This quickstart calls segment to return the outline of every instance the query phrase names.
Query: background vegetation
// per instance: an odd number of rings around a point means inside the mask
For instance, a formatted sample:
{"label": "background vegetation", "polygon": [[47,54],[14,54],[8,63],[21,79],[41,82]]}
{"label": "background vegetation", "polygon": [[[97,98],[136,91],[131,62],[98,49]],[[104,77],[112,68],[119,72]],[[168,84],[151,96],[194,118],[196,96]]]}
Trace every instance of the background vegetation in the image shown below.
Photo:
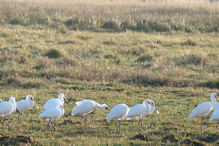
{"label": "background vegetation", "polygon": [[[20,142],[38,144],[119,144],[204,144],[216,144],[219,137],[218,130],[215,129],[215,122],[206,121],[203,134],[199,133],[200,119],[188,120],[188,115],[197,104],[210,100],[209,95],[212,91],[218,92],[219,84],[219,33],[219,4],[206,1],[195,2],[179,1],[175,3],[174,1],[158,2],[130,0],[131,1],[88,1],[58,1],[54,0],[48,1],[0,0],[0,97],[4,100],[8,100],[9,96],[15,96],[17,101],[23,98],[28,94],[32,94],[38,104],[42,106],[49,98],[57,97],[59,92],[64,92],[66,96],[71,102],[65,105],[66,114],[70,114],[75,102],[82,99],[92,99],[98,102],[107,104],[111,108],[118,103],[125,103],[130,106],[140,103],[147,98],[153,99],[160,111],[159,115],[154,114],[143,120],[148,129],[142,131],[138,131],[137,124],[134,130],[130,130],[131,124],[128,120],[123,122],[121,135],[117,135],[113,123],[108,123],[104,120],[108,112],[97,110],[88,117],[88,131],[83,130],[84,126],[80,117],[67,117],[57,120],[58,132],[50,133],[44,121],[37,119],[42,107],[38,112],[35,108],[25,114],[23,123],[18,125],[16,121],[9,121],[11,127],[1,134],[0,141],[6,144],[16,144]],[[17,118],[16,114],[11,116]]]}

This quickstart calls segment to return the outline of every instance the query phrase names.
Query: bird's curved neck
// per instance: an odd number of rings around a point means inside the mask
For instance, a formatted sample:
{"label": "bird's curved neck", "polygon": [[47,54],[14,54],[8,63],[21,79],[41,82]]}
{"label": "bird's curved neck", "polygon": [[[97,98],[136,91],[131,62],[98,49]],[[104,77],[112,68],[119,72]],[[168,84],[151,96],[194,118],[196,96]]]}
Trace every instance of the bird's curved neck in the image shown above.
{"label": "bird's curved neck", "polygon": [[11,104],[16,105],[16,104],[15,100],[10,99],[9,101]]}
{"label": "bird's curved neck", "polygon": [[60,108],[60,109],[63,115],[65,113],[64,108]]}
{"label": "bird's curved neck", "polygon": [[63,105],[64,101],[63,97],[59,97],[59,99],[62,103]]}
{"label": "bird's curved neck", "polygon": [[213,96],[211,96],[212,105],[215,106],[217,103],[217,101],[215,97]]}
{"label": "bird's curved neck", "polygon": [[98,103],[94,102],[95,103],[95,107],[99,108],[100,109],[104,109],[105,107],[105,106]]}

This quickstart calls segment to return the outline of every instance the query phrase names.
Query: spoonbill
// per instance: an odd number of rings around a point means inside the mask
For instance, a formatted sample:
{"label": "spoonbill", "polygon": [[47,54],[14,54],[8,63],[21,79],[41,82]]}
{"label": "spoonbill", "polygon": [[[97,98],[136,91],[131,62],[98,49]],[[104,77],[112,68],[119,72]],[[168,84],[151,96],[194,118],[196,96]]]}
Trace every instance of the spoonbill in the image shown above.
{"label": "spoonbill", "polygon": [[[131,107],[126,117],[127,120],[134,118],[139,117],[139,126],[141,130],[143,127],[142,121],[144,116],[148,114],[149,114],[149,107],[150,109],[149,105],[152,103],[148,100],[146,100],[141,104],[137,104]],[[132,121],[132,128],[133,126],[133,119]]]}
{"label": "spoonbill", "polygon": [[59,104],[61,105],[59,105],[56,107],[49,108],[44,111],[44,112],[39,115],[39,118],[49,119],[48,126],[51,127],[51,125],[54,129],[55,132],[57,130],[53,121],[54,120],[57,118],[61,117],[62,116],[63,116],[65,111],[64,110],[63,105]]}
{"label": "spoonbill", "polygon": [[4,120],[5,122],[4,117],[6,116],[11,114],[11,112],[12,114],[15,109],[16,111],[16,105],[15,98],[14,97],[10,97],[9,101],[5,101],[0,103],[0,116],[4,116],[3,117],[1,121],[2,125],[2,132],[4,128]]}
{"label": "spoonbill", "polygon": [[[72,116],[77,115],[84,115],[84,124],[86,120],[85,118],[87,114],[91,113],[91,112],[95,107],[101,109],[109,110],[108,106],[105,104],[100,104],[94,101],[90,100],[81,100],[83,101],[79,101],[75,103],[76,105],[76,107],[74,107],[71,114]],[[85,128],[86,130],[86,126],[85,124]]]}
{"label": "spoonbill", "polygon": [[20,101],[16,103],[17,108],[19,112],[19,114],[18,118],[21,123],[21,120],[23,113],[24,112],[30,109],[34,106],[35,103],[36,106],[38,110],[39,108],[35,101],[34,100],[33,96],[32,95],[28,95],[27,94],[26,99],[20,100]]}
{"label": "spoonbill", "polygon": [[116,126],[118,134],[120,134],[120,130],[121,120],[125,118],[126,118],[127,114],[128,114],[129,110],[128,106],[125,104],[119,104],[115,106],[114,106],[107,116],[107,121],[109,121],[113,119],[119,120],[118,121],[116,124]]}
{"label": "spoonbill", "polygon": [[64,93],[60,93],[58,97],[59,98],[53,98],[48,100],[43,106],[43,110],[44,110],[58,106],[59,104],[64,105],[64,99],[65,99],[67,103],[69,101],[64,97]]}
{"label": "spoonbill", "polygon": [[[154,112],[155,108],[155,104],[153,100],[147,100],[150,101],[151,104],[149,104],[150,109],[149,107],[149,113],[147,114],[152,114]],[[160,111],[156,110],[156,113],[159,114],[159,112]],[[145,101],[146,101],[146,100],[145,99]]]}
{"label": "spoonbill", "polygon": [[189,118],[190,119],[194,117],[201,117],[201,132],[203,132],[202,130],[204,117],[214,108],[217,102],[216,97],[217,94],[214,92],[213,92],[210,94],[211,102],[205,102],[200,104],[190,113]]}
{"label": "spoonbill", "polygon": [[214,109],[213,113],[210,118],[209,120],[216,120],[217,121],[216,128],[218,128],[219,120],[219,103],[217,103]]}

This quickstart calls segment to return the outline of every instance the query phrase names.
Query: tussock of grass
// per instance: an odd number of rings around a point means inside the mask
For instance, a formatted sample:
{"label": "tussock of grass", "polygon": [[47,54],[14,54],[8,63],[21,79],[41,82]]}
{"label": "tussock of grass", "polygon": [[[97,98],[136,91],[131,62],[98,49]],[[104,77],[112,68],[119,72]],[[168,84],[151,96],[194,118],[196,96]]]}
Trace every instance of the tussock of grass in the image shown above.
{"label": "tussock of grass", "polygon": [[196,54],[187,54],[189,55],[185,55],[175,58],[174,59],[174,60],[176,64],[181,66],[192,65],[200,65],[204,66],[206,63],[206,58],[200,55]]}
{"label": "tussock of grass", "polygon": [[150,55],[144,55],[142,56],[141,56],[135,61],[140,62],[148,62],[152,61],[153,57]]}
{"label": "tussock of grass", "polygon": [[112,21],[107,21],[106,23],[105,21],[101,27],[105,29],[110,29],[111,30],[118,31],[119,29],[119,27],[116,22]]}
{"label": "tussock of grass", "polygon": [[197,45],[196,42],[190,39],[188,39],[188,40],[182,43],[182,45],[195,46]]}
{"label": "tussock of grass", "polygon": [[146,75],[140,74],[142,75],[134,74],[128,77],[128,78],[123,80],[123,82],[129,84],[133,84],[133,83],[140,86],[146,86],[144,87],[151,86],[155,87],[160,86],[170,86],[174,83],[173,82],[170,77],[164,76],[160,76]]}
{"label": "tussock of grass", "polygon": [[62,57],[62,56],[61,52],[55,49],[51,49],[49,50],[43,55],[46,56],[49,58],[55,59],[58,58]]}
{"label": "tussock of grass", "polygon": [[199,84],[199,86],[211,88],[214,88],[219,89],[219,79],[214,79],[216,80],[209,81]]}

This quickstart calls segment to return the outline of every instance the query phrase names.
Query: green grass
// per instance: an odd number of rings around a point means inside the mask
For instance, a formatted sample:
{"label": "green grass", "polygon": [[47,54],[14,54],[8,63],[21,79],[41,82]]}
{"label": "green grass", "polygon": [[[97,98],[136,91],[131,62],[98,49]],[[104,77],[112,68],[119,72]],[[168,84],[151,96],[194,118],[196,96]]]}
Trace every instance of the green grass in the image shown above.
{"label": "green grass", "polygon": [[[11,17],[11,11],[1,12],[0,33],[0,98],[7,101],[11,95],[18,101],[31,93],[41,109],[34,108],[24,114],[23,124],[17,122],[17,113],[10,116],[15,120],[7,120],[11,127],[6,127],[4,132],[0,132],[0,143],[7,144],[29,143],[39,145],[71,144],[80,145],[150,145],[170,145],[187,144],[194,145],[200,144],[207,145],[216,145],[219,134],[214,121],[205,120],[204,133],[200,134],[200,119],[188,120],[188,115],[196,105],[206,101],[210,101],[210,92],[219,92],[219,36],[217,32],[211,33],[199,31],[193,28],[183,31],[174,31],[167,23],[161,28],[169,31],[141,31],[142,28],[147,29],[143,24],[157,30],[164,21],[154,23],[138,22],[142,13],[132,14],[137,18],[135,27],[141,30],[132,30],[132,26],[128,29],[130,22],[123,23],[122,28],[118,23],[126,22],[125,13],[131,14],[130,10],[137,8],[143,12],[142,3],[135,5],[131,2],[126,4],[122,2],[118,5],[112,2],[87,4],[78,4],[65,2],[55,9],[55,5],[60,3],[49,3],[48,7],[42,9],[37,6],[46,5],[42,1],[38,1],[34,14],[30,14],[28,9],[21,8],[21,4],[26,4],[30,9],[34,6],[32,2],[20,1],[7,6],[3,10],[9,10],[17,4],[17,8],[12,16],[18,16],[9,22],[8,13]],[[93,114],[87,116],[87,131],[84,130],[83,120],[79,117],[63,117],[55,121],[58,131],[51,134],[46,122],[38,118],[44,104],[48,99],[56,97],[62,91],[71,103],[63,105],[68,116],[78,100],[91,99],[101,103],[105,103],[111,108],[118,103],[126,103],[129,107],[139,103],[146,99],[154,100],[160,114],[155,113],[145,118],[143,122],[148,128],[140,131],[136,120],[135,129],[131,130],[131,121],[123,121],[120,135],[116,134],[115,122],[107,122],[105,119],[108,112],[101,110],[95,110]],[[195,20],[204,19],[210,8],[215,6],[209,5],[203,10],[198,7],[185,5],[180,9],[175,4],[172,13],[168,11],[170,7],[164,7],[153,4],[154,11],[150,11],[156,19],[163,12],[173,15],[175,11],[186,12],[185,20],[190,20],[189,14],[194,11],[200,14]],[[95,14],[95,29],[89,24],[84,24],[73,19],[70,14],[79,15],[75,11],[82,7],[84,11],[91,8],[91,14]],[[125,9],[116,23],[103,19],[111,15],[117,14],[116,8]],[[107,10],[101,17],[99,12],[103,4]],[[78,18],[89,15],[89,13],[83,13]],[[113,29],[123,29],[127,31],[112,31]],[[52,19],[54,13],[59,20]],[[212,17],[211,21],[217,21],[216,17]],[[77,28],[83,26],[90,29]],[[0,3],[8,4],[7,0]],[[200,21],[199,27],[205,22]],[[76,22],[80,24],[71,26]],[[99,20],[105,20],[99,24]],[[176,17],[171,16],[174,21]],[[111,29],[109,23],[113,24]],[[73,5],[75,9],[69,7]],[[155,10],[160,14],[154,13]]]}

